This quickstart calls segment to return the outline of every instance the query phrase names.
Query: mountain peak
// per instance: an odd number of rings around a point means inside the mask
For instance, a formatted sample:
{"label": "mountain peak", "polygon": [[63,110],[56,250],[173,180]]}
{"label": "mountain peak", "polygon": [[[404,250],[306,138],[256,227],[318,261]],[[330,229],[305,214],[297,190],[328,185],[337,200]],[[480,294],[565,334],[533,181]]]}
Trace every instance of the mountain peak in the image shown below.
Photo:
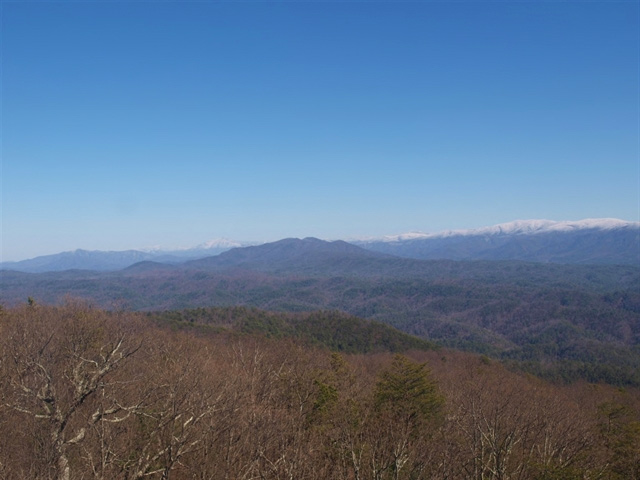
{"label": "mountain peak", "polygon": [[313,272],[322,270],[331,269],[342,271],[354,262],[369,262],[376,259],[389,257],[388,255],[367,250],[355,245],[340,240],[334,241],[327,241],[312,237],[301,238],[287,238],[273,242],[260,245],[233,249],[216,256],[189,262],[185,265],[192,267],[217,270],[222,269],[237,268],[241,269],[249,268],[261,271]]}

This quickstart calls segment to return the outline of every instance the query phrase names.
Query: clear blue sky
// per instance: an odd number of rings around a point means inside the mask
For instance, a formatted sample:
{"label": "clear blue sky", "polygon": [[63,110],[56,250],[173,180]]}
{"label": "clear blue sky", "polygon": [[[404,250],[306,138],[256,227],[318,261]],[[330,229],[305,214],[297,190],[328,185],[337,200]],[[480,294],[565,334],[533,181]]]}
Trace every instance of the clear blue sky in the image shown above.
{"label": "clear blue sky", "polygon": [[2,2],[2,258],[14,260],[79,248],[113,250],[151,246],[191,246],[216,237],[261,241],[310,236],[327,239],[484,226],[518,219],[575,220],[602,216],[639,221],[639,2],[144,2],[38,2]]}

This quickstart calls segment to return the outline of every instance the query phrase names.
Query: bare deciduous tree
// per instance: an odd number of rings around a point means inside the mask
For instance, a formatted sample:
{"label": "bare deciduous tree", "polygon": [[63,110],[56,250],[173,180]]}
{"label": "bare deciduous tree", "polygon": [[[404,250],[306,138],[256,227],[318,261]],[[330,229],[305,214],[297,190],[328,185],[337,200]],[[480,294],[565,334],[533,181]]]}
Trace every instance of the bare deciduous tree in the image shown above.
{"label": "bare deciduous tree", "polygon": [[[36,420],[48,433],[50,451],[56,466],[56,479],[70,480],[70,451],[84,441],[88,430],[103,421],[118,421],[120,415],[128,415],[132,407],[121,404],[116,393],[109,383],[109,378],[138,351],[141,345],[134,340],[124,325],[108,318],[106,314],[78,304],[71,304],[64,307],[43,311],[41,315],[19,315],[12,317],[6,327],[6,332],[1,349],[3,368],[6,375],[7,391],[4,401],[6,407]],[[100,392],[103,402],[95,403],[95,398]],[[39,308],[30,305],[28,309]]]}

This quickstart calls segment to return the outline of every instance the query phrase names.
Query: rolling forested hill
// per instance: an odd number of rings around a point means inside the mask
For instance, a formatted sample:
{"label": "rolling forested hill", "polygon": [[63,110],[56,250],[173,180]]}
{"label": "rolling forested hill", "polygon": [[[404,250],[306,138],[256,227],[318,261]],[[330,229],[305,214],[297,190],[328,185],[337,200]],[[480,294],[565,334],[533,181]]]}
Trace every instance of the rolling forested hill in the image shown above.
{"label": "rolling forested hill", "polygon": [[4,271],[0,280],[0,302],[8,306],[25,302],[28,296],[47,304],[59,303],[67,296],[85,298],[106,309],[165,310],[218,306],[248,306],[283,312],[338,311],[384,323],[427,340],[508,360],[537,373],[560,378],[577,377],[623,383],[640,383],[640,269],[633,266],[607,265],[575,265],[504,262],[421,261],[372,252],[341,242],[325,242],[315,239],[288,239],[272,244],[231,250],[220,255],[178,266],[144,262],[117,272],[72,271],[32,274]]}
{"label": "rolling forested hill", "polygon": [[206,334],[227,332],[245,335],[263,335],[269,338],[294,338],[312,345],[343,353],[404,352],[411,350],[434,350],[436,345],[379,322],[366,320],[336,311],[318,311],[307,313],[270,312],[254,308],[240,307],[211,307],[181,310],[149,312],[145,316],[159,325],[181,330],[193,331]]}

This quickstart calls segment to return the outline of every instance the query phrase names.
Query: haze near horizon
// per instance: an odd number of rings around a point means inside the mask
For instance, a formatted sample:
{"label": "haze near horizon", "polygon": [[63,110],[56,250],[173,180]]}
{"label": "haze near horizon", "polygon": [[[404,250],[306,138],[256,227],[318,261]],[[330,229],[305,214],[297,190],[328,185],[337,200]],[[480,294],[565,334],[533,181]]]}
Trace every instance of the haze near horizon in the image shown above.
{"label": "haze near horizon", "polygon": [[508,3],[231,2],[2,2],[2,262],[71,250],[123,250],[160,244],[164,247],[192,246],[217,237],[258,241],[311,236],[328,239],[475,228],[522,219],[578,220],[590,217],[640,221],[639,105],[640,7],[637,2]]}

